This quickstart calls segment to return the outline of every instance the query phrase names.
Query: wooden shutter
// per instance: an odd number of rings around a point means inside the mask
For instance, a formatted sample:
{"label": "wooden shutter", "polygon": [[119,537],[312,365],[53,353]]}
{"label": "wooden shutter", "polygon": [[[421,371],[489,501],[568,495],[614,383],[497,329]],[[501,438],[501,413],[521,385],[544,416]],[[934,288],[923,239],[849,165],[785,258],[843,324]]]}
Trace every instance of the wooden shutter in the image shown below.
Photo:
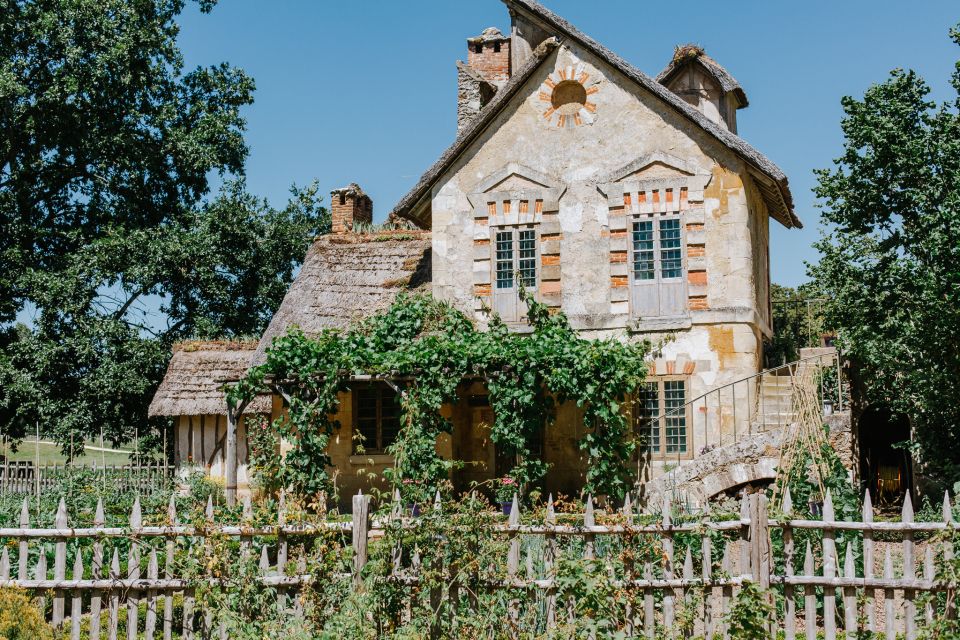
{"label": "wooden shutter", "polygon": [[679,216],[642,216],[632,220],[630,227],[630,259],[631,307],[634,315],[643,318],[669,317],[682,315],[687,309],[684,250],[681,223]]}
{"label": "wooden shutter", "polygon": [[686,310],[686,289],[684,273],[683,244],[681,229],[681,222],[679,217],[659,217],[657,221],[657,272],[659,284],[659,316],[675,316],[683,314]]}
{"label": "wooden shutter", "polygon": [[653,218],[639,218],[632,221],[630,238],[631,246],[631,300],[633,313],[641,318],[659,316],[659,299],[657,290],[656,267],[655,222]]}
{"label": "wooden shutter", "polygon": [[500,228],[493,231],[493,284],[492,289],[493,309],[505,322],[515,322],[517,319],[518,301],[515,275],[516,267],[515,233],[513,229]]}

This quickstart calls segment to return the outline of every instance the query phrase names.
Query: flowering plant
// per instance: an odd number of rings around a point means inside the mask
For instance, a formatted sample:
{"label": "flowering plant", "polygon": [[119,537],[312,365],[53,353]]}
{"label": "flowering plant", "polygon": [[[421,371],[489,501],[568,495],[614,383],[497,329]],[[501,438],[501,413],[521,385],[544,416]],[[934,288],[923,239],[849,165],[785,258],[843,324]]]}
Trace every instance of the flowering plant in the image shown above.
{"label": "flowering plant", "polygon": [[516,479],[509,476],[505,476],[494,481],[494,490],[497,501],[502,503],[512,501],[513,497],[519,490],[519,485]]}

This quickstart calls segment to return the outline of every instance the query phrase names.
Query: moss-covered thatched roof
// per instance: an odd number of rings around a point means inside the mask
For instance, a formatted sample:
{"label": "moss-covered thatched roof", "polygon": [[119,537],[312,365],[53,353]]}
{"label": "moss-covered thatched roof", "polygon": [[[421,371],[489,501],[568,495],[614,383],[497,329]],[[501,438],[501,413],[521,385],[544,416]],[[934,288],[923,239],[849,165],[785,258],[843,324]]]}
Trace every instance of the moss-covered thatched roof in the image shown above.
{"label": "moss-covered thatched roof", "polygon": [[[257,345],[256,341],[185,341],[174,345],[173,354],[164,378],[156,392],[148,410],[149,416],[210,415],[226,415],[226,402],[223,390],[224,381],[236,380],[245,375]],[[264,396],[258,398],[246,408],[245,414],[270,413],[270,397]]]}

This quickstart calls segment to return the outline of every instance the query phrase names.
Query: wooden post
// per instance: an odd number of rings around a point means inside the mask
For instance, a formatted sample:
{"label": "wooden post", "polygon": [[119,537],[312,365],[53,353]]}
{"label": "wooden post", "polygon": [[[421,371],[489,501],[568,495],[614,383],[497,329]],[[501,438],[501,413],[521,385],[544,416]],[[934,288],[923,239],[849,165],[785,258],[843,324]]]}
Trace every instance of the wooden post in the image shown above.
{"label": "wooden post", "polygon": [[[782,510],[786,522],[782,529],[784,548],[784,557],[785,575],[788,579],[795,575],[794,562],[795,547],[792,528],[787,523],[792,516],[792,497],[788,486],[786,487],[782,505]],[[784,640],[794,640],[796,636],[796,603],[793,585],[787,583],[784,587],[785,604],[784,609]]]}
{"label": "wooden post", "polygon": [[[168,590],[164,597],[163,628],[163,640],[172,640],[173,618],[173,595]],[[164,578],[169,579],[173,578],[172,570],[174,559],[174,551],[175,543],[173,538],[167,538],[165,545],[165,555]],[[168,525],[176,526],[177,522],[175,499],[172,494],[169,499],[167,514]]]}
{"label": "wooden post", "polygon": [[[663,565],[663,574],[664,580],[672,580],[674,576],[674,553],[670,499],[665,497],[662,506],[662,522],[661,545]],[[663,591],[663,606],[664,626],[668,629],[673,629],[675,618],[675,591],[668,588]]]}
{"label": "wooden post", "polygon": [[[61,538],[55,543],[54,570],[54,579],[60,581],[64,580],[66,575],[66,540]],[[54,594],[52,617],[53,626],[59,630],[64,621],[65,611],[65,591],[57,589]],[[68,524],[65,502],[61,497],[55,517],[55,526],[59,529],[66,529]]]}
{"label": "wooden post", "polygon": [[[117,590],[110,591],[109,607],[108,628],[108,640],[117,640],[119,618],[119,608],[120,596]],[[120,571],[119,552],[116,546],[114,547],[110,570],[110,579],[117,580],[121,579]]]}
{"label": "wooden post", "polygon": [[[127,595],[127,638],[136,638],[138,633],[139,599],[132,588]],[[127,573],[130,580],[138,580],[140,576],[140,555],[139,540],[135,539],[131,541],[127,559]],[[130,518],[130,529],[139,529],[142,525],[142,514],[139,496],[135,500]]]}
{"label": "wooden post", "polygon": [[[875,562],[873,532],[866,529],[863,533],[864,579],[869,580],[874,577]],[[875,595],[875,589],[867,587],[864,591],[867,620],[867,631],[872,634],[876,634]],[[864,523],[872,523],[874,517],[871,496],[868,488],[864,496],[862,518]]]}
{"label": "wooden post", "polygon": [[[823,532],[822,548],[823,558],[823,577],[830,579],[836,577],[836,569],[835,562],[836,554],[835,531],[831,528],[826,528]],[[830,586],[824,586],[823,590],[824,596],[824,631],[826,640],[834,640],[836,636],[836,613],[835,588]],[[823,514],[822,519],[824,524],[831,523],[835,520],[835,515],[831,492],[827,489],[823,506]]]}
{"label": "wooden post", "polygon": [[[846,637],[850,640],[854,640],[858,637],[857,628],[857,600],[855,587],[843,587],[844,618]],[[856,570],[853,552],[853,543],[848,541],[846,547],[846,552],[844,564],[844,577],[848,579],[852,579],[856,578]]]}
{"label": "wooden post", "polygon": [[884,562],[884,572],[883,577],[887,588],[884,589],[884,600],[885,638],[896,638],[896,622],[894,602],[895,592],[892,586],[894,578],[893,565],[890,547],[887,545]]}
{"label": "wooden post", "polygon": [[[942,509],[944,522],[950,525],[953,521],[952,510],[949,495],[945,490],[945,494]],[[954,620],[957,614],[957,603],[948,597],[945,609],[944,614],[948,620]],[[943,560],[948,563],[953,560],[955,551],[953,544],[948,541],[944,543],[942,553]]]}
{"label": "wooden post", "polygon": [[[29,556],[29,548],[27,538],[20,538],[18,545],[18,557],[19,555],[18,576],[18,580],[27,580],[29,568],[28,564]],[[29,527],[29,497],[24,497],[21,510],[19,525],[21,529],[25,529]]]}
{"label": "wooden post", "polygon": [[[100,591],[94,591],[91,596],[90,612],[89,637],[90,640],[99,640],[100,636],[102,597]],[[103,562],[103,544],[99,539],[93,543],[92,574],[92,578],[95,580],[102,578]],[[94,527],[102,527],[105,523],[105,517],[102,499],[98,499],[94,520]]]}
{"label": "wooden post", "polygon": [[[544,565],[545,577],[551,581],[551,585],[556,581],[557,542],[555,534],[549,533],[544,536]],[[552,586],[547,592],[546,601],[546,625],[548,632],[556,628],[556,588]],[[553,505],[553,496],[549,493],[544,522],[548,527],[556,524],[556,518]]]}
{"label": "wooden post", "polygon": [[[916,570],[914,550],[913,532],[906,529],[903,533],[903,580],[913,580],[916,576]],[[905,634],[906,640],[914,640],[916,636],[916,608],[914,600],[916,592],[912,589],[904,589],[904,604]],[[902,523],[914,523],[914,514],[909,490],[905,496],[902,512]]]}
{"label": "wooden post", "polygon": [[232,507],[236,504],[237,484],[237,423],[239,416],[240,408],[234,409],[228,403],[227,412],[227,424],[226,445],[225,458],[226,456],[225,495],[228,508]]}
{"label": "wooden post", "polygon": [[367,561],[367,549],[369,525],[369,497],[359,493],[352,498],[352,545],[354,554],[353,571],[353,581],[355,586],[359,586],[362,581],[361,573]]}
{"label": "wooden post", "polygon": [[[517,578],[520,563],[521,547],[521,541],[519,533],[511,533],[507,564],[507,568],[508,580],[511,582]],[[519,625],[519,610],[520,600],[512,596],[508,602],[508,614],[511,624],[511,630],[515,632]],[[520,522],[519,505],[518,495],[515,492],[512,502],[508,522],[509,526],[518,526]]]}
{"label": "wooden post", "polygon": [[[806,640],[817,640],[817,608],[815,587],[808,583],[804,588],[804,608]],[[803,573],[805,578],[810,578],[815,576],[815,569],[811,546],[808,540],[806,547]]]}

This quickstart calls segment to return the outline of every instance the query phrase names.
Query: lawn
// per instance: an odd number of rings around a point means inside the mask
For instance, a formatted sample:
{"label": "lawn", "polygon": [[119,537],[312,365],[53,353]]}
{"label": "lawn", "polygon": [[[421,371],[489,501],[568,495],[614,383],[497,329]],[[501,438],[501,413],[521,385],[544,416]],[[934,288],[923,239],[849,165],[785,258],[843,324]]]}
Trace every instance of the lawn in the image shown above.
{"label": "lawn", "polygon": [[[66,458],[62,454],[58,444],[41,439],[38,445],[35,439],[29,438],[20,443],[16,452],[11,451],[7,452],[11,461],[36,461],[39,456],[40,465],[59,464],[66,464]],[[103,446],[106,451],[99,450],[99,442],[87,441],[85,445],[85,453],[75,459],[73,464],[80,466],[91,466],[95,464],[99,466],[120,466],[129,464],[129,451],[114,448],[107,443]],[[0,446],[0,460],[4,452]]]}

